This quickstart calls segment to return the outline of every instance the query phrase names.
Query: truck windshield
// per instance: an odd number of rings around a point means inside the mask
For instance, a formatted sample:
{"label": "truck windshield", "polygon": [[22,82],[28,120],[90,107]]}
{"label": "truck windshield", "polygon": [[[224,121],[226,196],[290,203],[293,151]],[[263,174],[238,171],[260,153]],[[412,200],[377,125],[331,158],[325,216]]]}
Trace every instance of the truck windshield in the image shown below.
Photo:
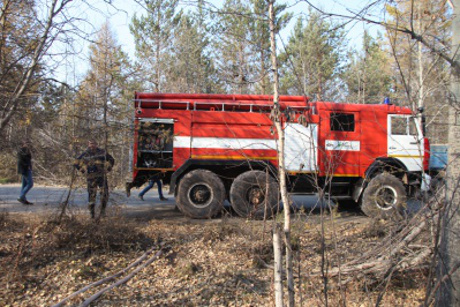
{"label": "truck windshield", "polygon": [[404,116],[398,117],[392,117],[391,126],[391,134],[394,135],[407,135],[416,136],[418,135],[417,122],[415,117]]}

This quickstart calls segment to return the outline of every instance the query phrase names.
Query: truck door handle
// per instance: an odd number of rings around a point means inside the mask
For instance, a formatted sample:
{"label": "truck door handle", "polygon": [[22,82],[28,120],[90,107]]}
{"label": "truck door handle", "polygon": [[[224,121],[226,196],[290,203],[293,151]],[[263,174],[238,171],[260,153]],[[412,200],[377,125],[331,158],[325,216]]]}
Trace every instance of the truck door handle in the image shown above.
{"label": "truck door handle", "polygon": [[410,142],[411,145],[415,145],[420,143],[417,141],[413,142]]}

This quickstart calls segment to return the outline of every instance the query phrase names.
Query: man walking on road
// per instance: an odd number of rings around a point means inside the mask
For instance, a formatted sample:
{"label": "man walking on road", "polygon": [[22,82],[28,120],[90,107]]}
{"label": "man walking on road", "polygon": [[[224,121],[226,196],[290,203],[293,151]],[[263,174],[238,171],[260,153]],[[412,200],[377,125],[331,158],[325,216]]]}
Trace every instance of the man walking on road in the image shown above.
{"label": "man walking on road", "polygon": [[109,196],[107,177],[107,173],[111,171],[115,162],[113,157],[104,150],[99,148],[98,147],[98,143],[94,140],[90,140],[88,143],[88,148],[78,157],[74,166],[84,174],[86,174],[89,203],[88,205],[92,219],[95,217],[95,210],[97,190],[98,188],[101,196],[101,204],[100,217],[105,215],[105,211]]}
{"label": "man walking on road", "polygon": [[26,140],[22,145],[18,152],[18,161],[17,165],[18,167],[18,174],[22,174],[22,186],[19,198],[18,199],[19,202],[25,205],[34,205],[26,199],[26,195],[30,190],[33,186],[32,165],[32,157],[30,149],[30,142]]}
{"label": "man walking on road", "polygon": [[144,201],[144,199],[143,197],[154,185],[156,182],[158,189],[159,199],[162,201],[167,201],[168,199],[163,196],[162,189],[162,183],[160,178],[165,176],[160,172],[155,174],[149,178],[148,185],[142,190],[138,196],[140,200]]}

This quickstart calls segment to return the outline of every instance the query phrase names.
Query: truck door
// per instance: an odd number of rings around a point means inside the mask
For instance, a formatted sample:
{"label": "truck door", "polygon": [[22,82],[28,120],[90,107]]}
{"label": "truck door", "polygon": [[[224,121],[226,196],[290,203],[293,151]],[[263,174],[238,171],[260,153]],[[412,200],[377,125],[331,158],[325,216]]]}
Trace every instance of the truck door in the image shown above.
{"label": "truck door", "polygon": [[173,164],[174,119],[148,119],[140,119],[138,123],[137,132],[137,160],[136,167],[144,169],[156,169],[171,168]]}
{"label": "truck door", "polygon": [[402,162],[407,167],[408,171],[423,171],[423,141],[422,132],[419,124],[415,117],[408,115],[388,115],[388,156],[396,158]]}
{"label": "truck door", "polygon": [[330,111],[326,113],[326,118],[322,118],[321,137],[321,143],[324,144],[323,154],[326,159],[321,159],[322,165],[322,171],[326,176],[351,177],[359,176],[360,172],[361,134],[360,112],[338,111]]}
{"label": "truck door", "polygon": [[285,130],[285,156],[286,170],[294,172],[317,172],[317,155],[318,133],[318,124],[310,124],[306,127],[297,123],[287,123]]}

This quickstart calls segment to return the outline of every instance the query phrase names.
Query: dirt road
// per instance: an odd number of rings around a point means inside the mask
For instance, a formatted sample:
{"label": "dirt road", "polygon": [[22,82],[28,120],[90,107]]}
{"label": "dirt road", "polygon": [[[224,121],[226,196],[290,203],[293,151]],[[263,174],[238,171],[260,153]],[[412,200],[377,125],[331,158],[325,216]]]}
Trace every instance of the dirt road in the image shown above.
{"label": "dirt road", "polygon": [[[66,187],[60,187],[37,185],[31,190],[27,196],[29,201],[35,204],[31,206],[23,205],[17,201],[20,189],[20,184],[8,184],[6,185],[0,185],[0,211],[5,211],[12,213],[49,214],[60,210],[60,206],[67,198],[70,192],[69,203],[69,209],[77,213],[87,213],[87,194],[86,189],[82,188],[74,189],[70,191]],[[145,201],[140,200],[137,196],[139,190],[133,190],[132,196],[128,198],[122,190],[115,190],[111,192],[109,203],[109,213],[115,211],[120,210],[128,214],[141,214],[152,211],[162,212],[163,211],[175,212],[175,203],[173,197],[169,197],[167,201],[159,201],[157,192],[153,189],[144,196]]]}
{"label": "dirt road", "polygon": [[[133,189],[131,197],[127,198],[123,190],[117,190],[111,191],[108,209],[108,214],[114,214],[121,213],[126,216],[130,216],[146,220],[153,219],[189,219],[185,217],[176,209],[174,197],[167,195],[168,201],[160,201],[158,197],[157,190],[154,188],[147,193],[144,197],[144,201],[140,200],[137,196],[140,190]],[[6,211],[12,214],[50,214],[60,212],[60,206],[69,195],[69,189],[66,187],[61,187],[37,185],[28,193],[28,200],[35,204],[31,206],[27,206],[23,205],[17,201],[20,189],[20,184],[7,184],[5,185],[0,185],[0,211]],[[69,204],[69,209],[76,214],[88,214],[87,205],[87,193],[85,188],[81,187],[70,191]],[[302,196],[294,195],[292,198],[294,202],[294,207],[299,209],[303,208],[308,211],[314,211],[320,208],[321,204],[316,196]],[[347,217],[363,217],[360,213],[355,210],[345,216]],[[231,214],[230,205],[226,202],[226,207]],[[327,206],[323,204],[323,208]]]}

